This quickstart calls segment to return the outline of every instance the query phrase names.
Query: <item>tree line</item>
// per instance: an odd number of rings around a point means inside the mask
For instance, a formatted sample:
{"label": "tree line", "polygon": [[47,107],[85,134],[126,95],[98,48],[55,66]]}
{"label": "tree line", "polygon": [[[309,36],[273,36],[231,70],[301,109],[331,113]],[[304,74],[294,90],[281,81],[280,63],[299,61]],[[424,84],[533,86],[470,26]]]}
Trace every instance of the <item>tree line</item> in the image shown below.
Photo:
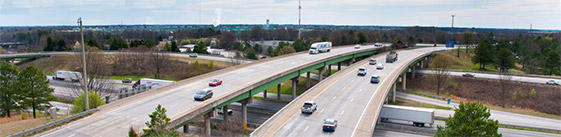
{"label": "tree line", "polygon": [[45,76],[42,71],[38,70],[36,67],[30,66],[25,67],[23,70],[19,71],[18,67],[6,62],[2,62],[0,65],[0,102],[1,116],[5,116],[9,117],[13,116],[13,112],[18,113],[27,109],[32,109],[33,117],[36,118],[36,112],[50,107],[51,106],[49,102],[55,100],[55,97],[51,95],[54,91],[53,89],[48,86],[49,81]]}

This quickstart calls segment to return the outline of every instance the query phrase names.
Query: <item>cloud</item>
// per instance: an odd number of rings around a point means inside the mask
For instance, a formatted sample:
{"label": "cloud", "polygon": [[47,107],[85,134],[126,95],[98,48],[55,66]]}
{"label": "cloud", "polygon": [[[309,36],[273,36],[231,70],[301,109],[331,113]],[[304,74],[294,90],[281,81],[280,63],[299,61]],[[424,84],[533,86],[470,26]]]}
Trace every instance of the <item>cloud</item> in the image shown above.
{"label": "cloud", "polygon": [[220,25],[221,21],[222,12],[220,8],[216,8],[215,11],[215,17],[213,22],[213,26],[216,27],[219,25]]}
{"label": "cloud", "polygon": [[175,1],[176,0],[136,0],[133,2],[133,6],[136,8],[154,9],[170,7],[174,5]]}
{"label": "cloud", "polygon": [[34,8],[45,7],[49,7],[53,5],[54,4],[54,0],[15,0],[17,1],[12,1],[12,5],[17,8]]}
{"label": "cloud", "polygon": [[4,0],[0,0],[0,9],[1,11],[4,4]]}

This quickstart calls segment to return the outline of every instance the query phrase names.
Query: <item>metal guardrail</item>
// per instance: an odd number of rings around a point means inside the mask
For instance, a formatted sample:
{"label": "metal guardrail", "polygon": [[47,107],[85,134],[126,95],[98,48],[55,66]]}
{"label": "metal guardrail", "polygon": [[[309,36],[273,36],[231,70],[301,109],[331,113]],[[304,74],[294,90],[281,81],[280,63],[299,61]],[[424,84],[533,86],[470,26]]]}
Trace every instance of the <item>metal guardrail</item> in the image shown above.
{"label": "metal guardrail", "polygon": [[19,137],[26,136],[51,127],[56,126],[63,123],[70,121],[83,116],[90,114],[94,112],[99,111],[99,108],[94,108],[87,111],[86,111],[67,117],[44,124],[40,126],[32,128],[28,130],[25,130],[21,132],[7,136],[10,137]]}
{"label": "metal guardrail", "polygon": [[[500,121],[498,125],[503,126],[517,128],[521,128],[532,129],[546,131],[561,133],[561,130],[552,129],[542,128],[536,127],[522,126],[518,125],[506,124],[501,124]],[[443,120],[447,119],[447,117],[437,116],[435,116],[435,119]]]}

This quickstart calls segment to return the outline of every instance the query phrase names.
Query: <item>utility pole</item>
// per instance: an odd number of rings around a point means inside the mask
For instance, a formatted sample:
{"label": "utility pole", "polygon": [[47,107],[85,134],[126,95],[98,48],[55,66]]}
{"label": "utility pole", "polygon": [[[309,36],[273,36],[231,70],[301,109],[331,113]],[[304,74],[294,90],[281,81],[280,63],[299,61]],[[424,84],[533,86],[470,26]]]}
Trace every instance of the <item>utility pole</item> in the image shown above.
{"label": "utility pole", "polygon": [[299,0],[299,7],[298,5],[299,13],[299,18],[298,33],[298,39],[301,39],[301,0]]}
{"label": "utility pole", "polygon": [[[454,44],[455,46],[454,35],[454,30],[453,32],[454,26],[454,19],[455,15],[451,15],[452,19],[451,35],[451,40]],[[460,55],[460,46],[456,46],[458,47],[457,56],[459,59]]]}
{"label": "utility pole", "polygon": [[88,83],[87,80],[86,66],[85,49],[84,40],[83,31],[83,27],[81,17],[80,17],[77,22],[79,23],[80,27],[81,41],[82,49],[83,67],[83,76],[82,74],[83,79],[85,100],[85,107],[86,111],[89,110],[89,99],[87,83]]}

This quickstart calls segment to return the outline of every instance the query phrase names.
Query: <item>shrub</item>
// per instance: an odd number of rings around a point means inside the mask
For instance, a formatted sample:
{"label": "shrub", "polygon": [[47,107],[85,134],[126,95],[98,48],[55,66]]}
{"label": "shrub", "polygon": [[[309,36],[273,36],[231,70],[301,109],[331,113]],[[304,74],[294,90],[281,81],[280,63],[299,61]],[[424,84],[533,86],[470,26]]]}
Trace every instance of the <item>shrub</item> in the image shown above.
{"label": "shrub", "polygon": [[530,96],[533,97],[537,96],[536,95],[536,91],[533,87],[530,92]]}
{"label": "shrub", "polygon": [[[93,92],[95,91],[90,90],[88,96],[89,96],[89,100],[88,105],[89,103],[89,108],[95,108],[104,105],[105,103],[101,97]],[[83,91],[76,99],[74,102],[73,112],[80,112],[85,111],[84,95]]]}

